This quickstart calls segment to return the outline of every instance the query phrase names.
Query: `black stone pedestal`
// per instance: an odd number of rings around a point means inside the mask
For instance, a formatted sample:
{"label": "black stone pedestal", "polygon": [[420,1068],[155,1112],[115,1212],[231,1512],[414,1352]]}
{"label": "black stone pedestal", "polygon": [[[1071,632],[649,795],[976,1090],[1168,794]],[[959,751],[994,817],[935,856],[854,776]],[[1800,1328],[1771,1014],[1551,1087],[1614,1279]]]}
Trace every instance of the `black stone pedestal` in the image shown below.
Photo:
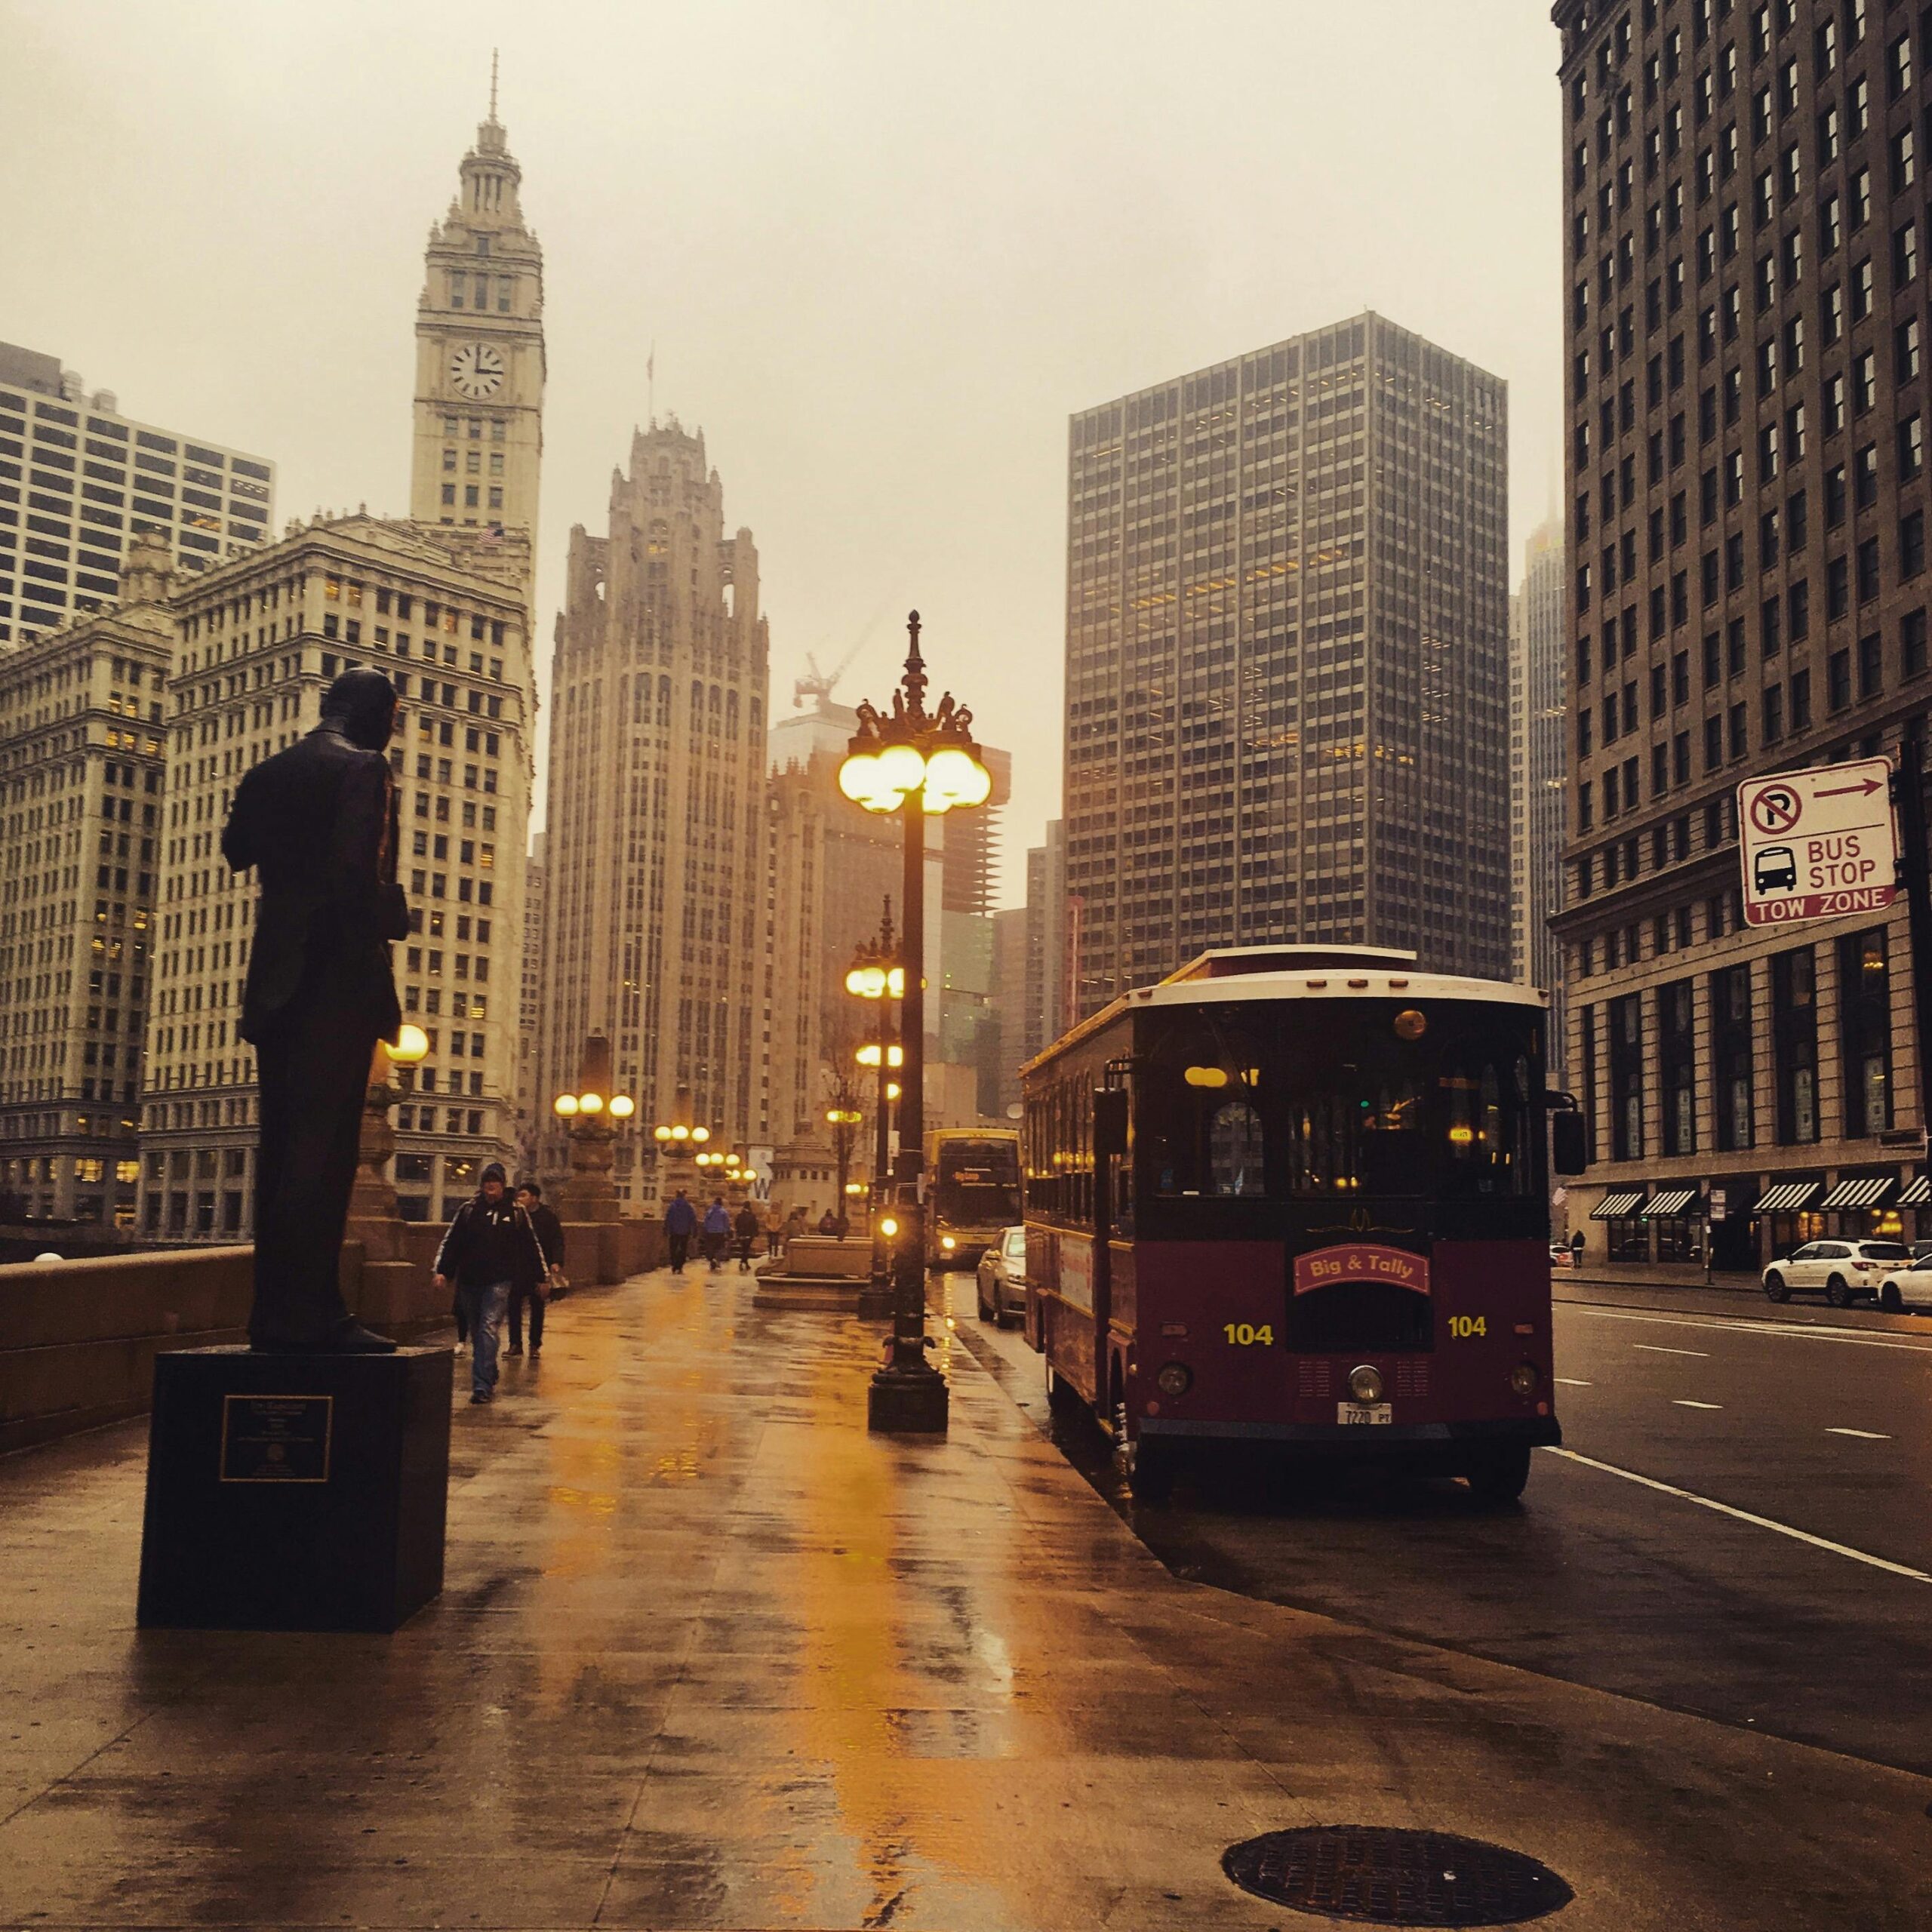
{"label": "black stone pedestal", "polygon": [[949,1386],[944,1376],[929,1367],[900,1370],[888,1365],[875,1373],[869,1388],[868,1427],[872,1432],[944,1434],[947,1432],[949,1414]]}
{"label": "black stone pedestal", "polygon": [[230,1347],[167,1353],[156,1358],[137,1617],[142,1626],[391,1632],[440,1592],[442,1586],[453,1361],[448,1350],[414,1348],[379,1355],[275,1355]]}

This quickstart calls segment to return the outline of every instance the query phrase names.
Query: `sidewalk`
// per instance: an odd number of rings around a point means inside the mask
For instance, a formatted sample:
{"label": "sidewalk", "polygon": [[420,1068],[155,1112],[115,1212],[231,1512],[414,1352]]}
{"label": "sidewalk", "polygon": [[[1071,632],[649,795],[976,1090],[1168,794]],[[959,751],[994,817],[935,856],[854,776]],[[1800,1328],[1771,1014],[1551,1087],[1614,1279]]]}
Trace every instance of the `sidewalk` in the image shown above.
{"label": "sidewalk", "polygon": [[1266,1829],[1332,1822],[1426,1826],[1493,1840],[1543,1859],[1577,1894],[1550,1924],[1611,1932],[1901,1932],[1932,1922],[1925,1863],[1931,1783],[1173,1580],[949,1337],[953,1427],[943,1441],[869,1437],[863,1400],[875,1337],[835,1317],[753,1311],[749,1277],[651,1275],[560,1303],[540,1363],[511,1362],[496,1405],[457,1413],[447,1593],[392,1638],[135,1632],[131,1626],[145,1436],[130,1425],[0,1461],[0,1926],[20,1927],[838,1928],[958,1932],[1291,1927],[1319,1923],[1236,1891],[1219,1870],[1227,1845]]}

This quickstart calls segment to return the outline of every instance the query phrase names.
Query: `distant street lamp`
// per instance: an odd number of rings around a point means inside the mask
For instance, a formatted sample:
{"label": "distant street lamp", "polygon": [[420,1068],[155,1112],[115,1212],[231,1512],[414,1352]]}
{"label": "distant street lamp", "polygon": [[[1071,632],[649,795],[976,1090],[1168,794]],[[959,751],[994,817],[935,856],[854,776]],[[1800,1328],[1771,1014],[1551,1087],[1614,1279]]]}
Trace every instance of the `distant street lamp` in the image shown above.
{"label": "distant street lamp", "polygon": [[571,1174],[563,1191],[562,1211],[565,1219],[583,1221],[614,1221],[620,1218],[619,1204],[611,1177],[614,1143],[636,1110],[635,1100],[627,1094],[611,1091],[614,1081],[608,1037],[595,1033],[587,1035],[579,1066],[577,1090],[557,1094],[552,1102],[553,1114],[562,1122],[568,1141]]}
{"label": "distant street lamp", "polygon": [[362,1241],[367,1260],[384,1260],[401,1258],[399,1232],[400,1210],[394,1187],[383,1171],[395,1151],[395,1138],[389,1115],[404,1091],[389,1078],[392,1065],[414,1069],[429,1053],[428,1035],[420,1026],[411,1023],[402,1025],[392,1045],[378,1041],[373,1051],[358,1138],[357,1168],[349,1214],[352,1237]]}
{"label": "distant street lamp", "polygon": [[990,795],[992,780],[971,734],[971,714],[946,693],[931,714],[924,704],[928,681],[920,649],[920,619],[916,610],[908,616],[909,653],[889,715],[863,702],[838,780],[842,794],[872,812],[903,814],[903,930],[899,955],[904,963],[900,1023],[903,1066],[896,1212],[881,1220],[895,1236],[894,1328],[891,1358],[874,1375],[869,1393],[869,1426],[875,1430],[943,1432],[947,1425],[948,1392],[945,1380],[926,1360],[924,1209],[921,1198],[923,1129],[924,822],[928,817],[983,804]]}

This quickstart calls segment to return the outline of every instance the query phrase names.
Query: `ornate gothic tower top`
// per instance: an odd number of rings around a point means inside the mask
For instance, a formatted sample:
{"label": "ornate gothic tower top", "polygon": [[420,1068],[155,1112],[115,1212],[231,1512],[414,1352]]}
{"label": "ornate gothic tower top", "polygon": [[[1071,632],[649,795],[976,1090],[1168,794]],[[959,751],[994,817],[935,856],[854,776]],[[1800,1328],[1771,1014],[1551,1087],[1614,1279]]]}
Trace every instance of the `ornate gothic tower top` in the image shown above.
{"label": "ornate gothic tower top", "polygon": [[424,286],[419,300],[411,517],[416,521],[475,534],[477,545],[528,573],[537,521],[546,362],[543,334],[543,253],[520,208],[521,173],[497,115],[494,59],[489,112],[460,166],[459,192],[428,238]]}

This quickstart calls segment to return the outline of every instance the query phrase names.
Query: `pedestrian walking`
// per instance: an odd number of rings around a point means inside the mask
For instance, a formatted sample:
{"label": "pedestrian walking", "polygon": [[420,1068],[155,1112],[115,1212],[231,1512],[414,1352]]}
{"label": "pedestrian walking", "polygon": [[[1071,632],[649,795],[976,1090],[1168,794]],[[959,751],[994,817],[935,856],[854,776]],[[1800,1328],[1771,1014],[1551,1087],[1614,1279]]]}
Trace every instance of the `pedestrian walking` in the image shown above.
{"label": "pedestrian walking", "polygon": [[718,1195],[707,1210],[703,1223],[704,1251],[712,1272],[719,1271],[731,1232],[731,1220],[721,1195]]}
{"label": "pedestrian walking", "polygon": [[459,1208],[446,1232],[435,1263],[435,1287],[440,1294],[453,1284],[472,1337],[472,1404],[491,1402],[498,1377],[497,1353],[501,1324],[512,1291],[520,1287],[527,1292],[544,1276],[543,1254],[527,1213],[508,1195],[506,1175],[502,1164],[491,1161],[484,1168],[478,1193]]}
{"label": "pedestrian walking", "polygon": [[786,1223],[784,1217],[777,1204],[774,1203],[768,1207],[764,1224],[767,1257],[771,1258],[777,1257],[784,1235]]}
{"label": "pedestrian walking", "polygon": [[838,1219],[829,1207],[824,1212],[817,1226],[817,1232],[822,1236],[836,1236],[839,1232]]}
{"label": "pedestrian walking", "polygon": [[748,1200],[742,1207],[734,1223],[739,1261],[739,1272],[749,1272],[755,1246],[762,1229],[760,1217],[755,1206]]}
{"label": "pedestrian walking", "polygon": [[698,1226],[695,1207],[688,1200],[684,1189],[679,1188],[666,1209],[663,1223],[672,1273],[682,1274],[692,1238]]}
{"label": "pedestrian walking", "polygon": [[522,1318],[526,1302],[528,1306],[531,1358],[541,1354],[547,1303],[552,1293],[561,1284],[565,1246],[563,1231],[557,1216],[543,1201],[541,1184],[532,1179],[518,1186],[516,1201],[529,1218],[545,1261],[544,1276],[527,1294],[512,1287],[509,1307],[509,1355],[522,1355]]}

